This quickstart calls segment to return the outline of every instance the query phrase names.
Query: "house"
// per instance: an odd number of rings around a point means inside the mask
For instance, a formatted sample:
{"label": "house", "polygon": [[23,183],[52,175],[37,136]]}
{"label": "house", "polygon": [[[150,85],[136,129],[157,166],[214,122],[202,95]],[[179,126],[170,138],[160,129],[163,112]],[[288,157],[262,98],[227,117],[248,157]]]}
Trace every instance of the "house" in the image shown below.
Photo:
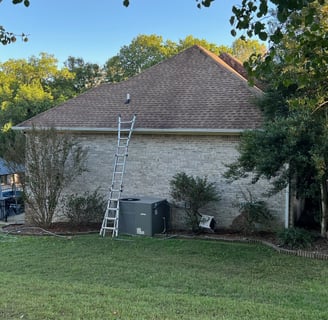
{"label": "house", "polygon": [[[206,214],[215,215],[218,227],[229,227],[232,221],[238,214],[238,209],[233,204],[239,199],[242,192],[249,188],[254,196],[260,197],[269,186],[265,180],[250,188],[247,181],[238,181],[228,185],[222,176],[226,169],[225,165],[235,160],[238,155],[236,148],[243,131],[261,127],[262,120],[261,113],[253,102],[263,93],[256,87],[250,87],[243,75],[221,58],[201,47],[196,45],[162,62],[123,82],[112,84],[102,84],[68,101],[18,125],[15,129],[28,130],[33,125],[42,127],[53,126],[58,129],[78,136],[82,144],[89,149],[88,166],[90,171],[83,175],[74,186],[74,192],[97,189],[107,193],[110,184],[117,141],[117,119],[119,114],[124,119],[130,120],[135,113],[137,117],[135,128],[129,149],[129,155],[126,167],[123,196],[152,196],[163,197],[171,201],[169,182],[176,173],[182,171],[195,176],[207,176],[209,181],[215,182],[221,193],[221,201],[206,208]],[[280,222],[283,223],[287,206],[285,193],[281,193],[267,200]],[[181,210],[173,207],[171,221],[174,228],[182,225]],[[130,104],[124,104],[128,93],[130,97]]]}

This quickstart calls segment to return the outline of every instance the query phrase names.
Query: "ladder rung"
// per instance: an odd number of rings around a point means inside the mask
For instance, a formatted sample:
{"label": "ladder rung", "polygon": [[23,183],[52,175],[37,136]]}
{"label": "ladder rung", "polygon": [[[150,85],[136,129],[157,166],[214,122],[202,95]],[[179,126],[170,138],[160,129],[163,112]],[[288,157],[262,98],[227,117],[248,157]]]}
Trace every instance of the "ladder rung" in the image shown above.
{"label": "ladder rung", "polygon": [[115,217],[105,217],[106,220],[113,221],[117,220],[117,218]]}
{"label": "ladder rung", "polygon": [[127,120],[123,121],[120,121],[120,124],[126,124],[133,123],[133,120],[125,121]]}
{"label": "ladder rung", "polygon": [[112,211],[118,211],[119,209],[118,208],[114,208],[108,207],[107,210]]}
{"label": "ladder rung", "polygon": [[108,226],[104,227],[101,229],[110,230],[116,230],[116,228],[114,227],[106,227]]}

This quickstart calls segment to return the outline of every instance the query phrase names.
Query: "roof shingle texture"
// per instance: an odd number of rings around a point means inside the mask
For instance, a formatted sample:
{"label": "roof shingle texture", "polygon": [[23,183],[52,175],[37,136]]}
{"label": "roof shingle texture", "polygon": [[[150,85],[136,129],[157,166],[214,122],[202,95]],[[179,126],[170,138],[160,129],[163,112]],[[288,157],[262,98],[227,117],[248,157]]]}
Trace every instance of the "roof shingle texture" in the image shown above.
{"label": "roof shingle texture", "polygon": [[[33,124],[37,125],[70,128],[117,128],[117,115],[130,118],[132,113],[137,115],[136,129],[203,129],[207,130],[240,129],[251,129],[260,127],[262,120],[260,111],[254,104],[254,98],[262,92],[256,88],[249,86],[246,79],[218,57],[200,46],[194,46],[162,62],[123,82],[112,84],[102,84],[66,102],[22,123],[17,127],[29,127]],[[127,94],[130,94],[131,100],[129,104],[124,104]]]}

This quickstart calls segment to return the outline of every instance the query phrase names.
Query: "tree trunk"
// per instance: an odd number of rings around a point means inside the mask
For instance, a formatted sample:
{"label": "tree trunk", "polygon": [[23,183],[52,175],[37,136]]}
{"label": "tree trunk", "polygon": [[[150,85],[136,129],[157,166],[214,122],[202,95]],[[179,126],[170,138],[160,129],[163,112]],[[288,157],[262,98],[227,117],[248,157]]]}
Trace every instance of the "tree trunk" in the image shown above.
{"label": "tree trunk", "polygon": [[328,203],[327,186],[327,182],[325,178],[323,178],[321,182],[320,188],[321,194],[321,210],[322,214],[321,221],[321,235],[322,237],[326,237],[327,235],[327,221],[328,211],[327,213],[328,207]]}

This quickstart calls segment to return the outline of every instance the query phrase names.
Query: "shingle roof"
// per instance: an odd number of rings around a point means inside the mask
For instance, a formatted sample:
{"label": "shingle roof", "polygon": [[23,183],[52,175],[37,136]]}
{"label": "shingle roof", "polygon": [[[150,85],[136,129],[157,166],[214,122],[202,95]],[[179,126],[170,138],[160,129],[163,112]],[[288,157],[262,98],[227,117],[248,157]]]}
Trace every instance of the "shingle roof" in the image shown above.
{"label": "shingle roof", "polygon": [[[259,89],[249,86],[246,79],[239,73],[214,54],[199,46],[193,46],[171,58],[157,64],[137,75],[125,81],[113,84],[102,84],[66,102],[22,123],[16,127],[25,128],[33,125],[52,126],[59,128],[84,129],[91,130],[117,128],[117,115],[130,115],[134,113],[137,115],[136,130],[206,130],[210,131],[221,130],[238,130],[258,128],[261,124],[261,113],[254,104],[254,98],[262,93]],[[124,104],[127,94],[130,94],[131,101],[128,105]]]}

